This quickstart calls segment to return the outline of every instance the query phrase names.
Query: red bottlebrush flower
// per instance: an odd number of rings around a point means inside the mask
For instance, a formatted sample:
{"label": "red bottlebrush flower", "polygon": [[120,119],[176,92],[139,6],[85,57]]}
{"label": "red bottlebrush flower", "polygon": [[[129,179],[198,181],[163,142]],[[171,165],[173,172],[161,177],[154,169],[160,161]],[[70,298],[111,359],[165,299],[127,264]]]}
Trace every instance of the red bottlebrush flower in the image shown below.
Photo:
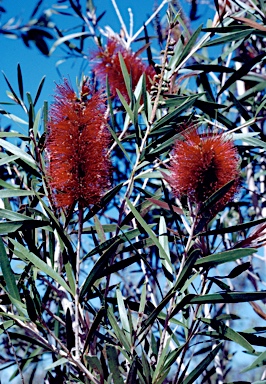
{"label": "red bottlebrush flower", "polygon": [[231,201],[238,190],[239,184],[238,155],[231,139],[221,134],[210,134],[200,135],[195,129],[188,133],[184,133],[184,141],[177,141],[174,146],[173,155],[170,166],[171,176],[166,179],[172,188],[175,195],[179,198],[186,195],[191,202],[199,205],[208,199],[215,192],[230,181],[235,180],[231,187],[219,201],[215,207],[221,209],[230,201]]}
{"label": "red bottlebrush flower", "polygon": [[106,127],[105,106],[105,101],[100,92],[92,94],[88,81],[84,81],[81,91],[80,99],[78,98],[68,81],[65,79],[63,84],[57,85],[56,90],[55,101],[50,110],[49,116],[47,145],[48,159],[48,170],[49,184],[51,188],[55,205],[60,208],[66,208],[77,202],[82,206],[86,206],[98,203],[105,189],[109,186],[110,174],[110,161],[107,155],[107,151],[110,140],[109,132]]}
{"label": "red bottlebrush flower", "polygon": [[98,52],[93,54],[93,58],[97,58],[99,61],[94,65],[94,69],[96,76],[99,76],[101,82],[105,83],[107,75],[108,77],[110,86],[110,90],[113,97],[117,94],[116,90],[117,88],[128,102],[129,98],[123,76],[119,58],[119,53],[121,53],[128,71],[132,79],[132,86],[134,90],[142,74],[145,74],[146,78],[146,86],[148,91],[150,91],[153,82],[153,78],[156,73],[152,66],[146,66],[140,58],[136,54],[122,46],[116,39],[108,39],[106,50],[100,46]]}

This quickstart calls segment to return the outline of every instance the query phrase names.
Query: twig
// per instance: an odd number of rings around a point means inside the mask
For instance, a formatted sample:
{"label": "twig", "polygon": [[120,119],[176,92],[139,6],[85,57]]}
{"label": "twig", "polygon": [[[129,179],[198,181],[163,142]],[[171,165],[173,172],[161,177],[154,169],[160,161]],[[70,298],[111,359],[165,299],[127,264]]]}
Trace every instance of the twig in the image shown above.
{"label": "twig", "polygon": [[144,26],[146,26],[150,23],[163,7],[165,5],[168,3],[169,3],[170,0],[164,0],[158,7],[155,11],[150,17],[144,24],[134,35],[131,39],[131,41],[134,41],[144,29]]}
{"label": "twig", "polygon": [[75,324],[73,328],[74,328],[75,340],[75,354],[76,360],[80,361],[79,344],[79,285],[80,263],[81,241],[82,230],[83,224],[83,209],[79,204],[79,211],[78,209],[79,214],[78,221],[78,239],[76,257],[76,270],[75,291]]}
{"label": "twig", "polygon": [[128,33],[127,29],[120,12],[118,7],[116,3],[116,0],[111,0],[116,13],[119,20],[121,24],[121,26],[124,32],[125,32],[126,38],[128,41],[130,38],[130,37]]}
{"label": "twig", "polygon": [[9,333],[6,329],[5,331],[5,335],[6,334],[13,353],[17,366],[21,379],[22,384],[25,384],[24,378],[18,361],[15,350],[13,344],[9,335]]}

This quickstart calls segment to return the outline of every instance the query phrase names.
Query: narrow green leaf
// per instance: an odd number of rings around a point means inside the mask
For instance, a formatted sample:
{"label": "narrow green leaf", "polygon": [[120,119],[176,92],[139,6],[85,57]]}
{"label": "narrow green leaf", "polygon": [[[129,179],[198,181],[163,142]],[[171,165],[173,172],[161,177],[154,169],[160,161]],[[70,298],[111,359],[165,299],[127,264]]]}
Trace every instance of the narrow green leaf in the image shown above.
{"label": "narrow green leaf", "polygon": [[91,288],[94,283],[99,277],[100,274],[104,268],[108,265],[108,261],[110,257],[112,257],[116,250],[121,240],[120,239],[116,239],[114,243],[109,247],[97,261],[94,265],[92,269],[82,286],[80,293],[80,302],[82,302],[86,293],[90,291]]}
{"label": "narrow green leaf", "polygon": [[88,32],[76,32],[78,33],[74,33],[61,37],[55,41],[50,50],[48,55],[51,56],[51,55],[59,45],[63,44],[61,43],[69,42],[69,40],[78,38],[83,37],[90,36],[92,35]]}
{"label": "narrow green leaf", "polygon": [[23,89],[23,80],[21,68],[19,63],[17,66],[17,76],[18,84],[19,88],[20,96],[23,102],[24,97],[23,92],[24,94]]}
{"label": "narrow green leaf", "polygon": [[203,304],[226,303],[236,303],[254,301],[260,300],[264,300],[266,297],[266,291],[261,291],[259,292],[228,292],[220,293],[208,294],[200,296],[194,295],[194,296],[190,301],[191,304]]}
{"label": "narrow green leaf", "polygon": [[137,364],[136,357],[134,357],[132,362],[130,368],[127,379],[126,384],[136,384],[137,380]]}
{"label": "narrow green leaf", "polygon": [[129,354],[131,349],[127,338],[124,333],[123,330],[121,330],[118,324],[117,320],[114,315],[113,312],[110,307],[107,310],[108,318],[110,322],[112,328],[117,337],[121,344],[126,350]]}
{"label": "narrow green leaf", "polygon": [[204,318],[200,318],[200,319],[203,323],[207,324],[212,328],[218,332],[222,337],[225,337],[238,344],[244,348],[249,352],[253,353],[254,349],[252,345],[241,335],[237,332],[223,323],[223,322],[212,319]]}
{"label": "narrow green leaf", "polygon": [[4,330],[6,330],[13,326],[16,323],[12,320],[8,320],[3,322],[0,324],[0,335],[6,331]]}
{"label": "narrow green leaf", "polygon": [[37,170],[38,168],[34,159],[28,154],[18,147],[6,141],[7,140],[0,139],[0,145],[7,150],[13,154],[17,156],[22,160],[24,161],[34,169]]}
{"label": "narrow green leaf", "polygon": [[175,67],[179,67],[178,66],[186,57],[191,51],[194,46],[197,39],[202,29],[202,25],[200,25],[193,34],[189,40],[185,45],[179,58],[175,65]]}
{"label": "narrow green leaf", "polygon": [[51,370],[56,367],[59,366],[63,366],[64,364],[69,362],[67,358],[62,357],[62,358],[59,359],[55,362],[44,367],[45,370]]}
{"label": "narrow green leaf", "polygon": [[20,295],[16,283],[15,275],[11,268],[9,259],[6,253],[5,247],[2,239],[0,236],[0,264],[3,276],[5,280],[7,289],[9,294],[15,299],[18,301],[21,301]]}
{"label": "narrow green leaf", "polygon": [[[54,270],[37,256],[31,252],[30,252],[23,246],[18,242],[16,240],[10,239],[10,241],[15,247],[14,253],[19,257],[21,258],[20,253],[23,254],[23,260],[26,259],[36,266],[39,270],[52,278],[59,284],[66,289],[69,293],[74,294],[63,278]],[[17,249],[20,252],[16,252]]]}
{"label": "narrow green leaf", "polygon": [[0,222],[0,235],[16,232],[18,230],[28,230],[42,227],[47,230],[52,230],[51,227],[47,226],[47,222],[43,222],[40,220],[22,220],[22,221],[2,222]]}
{"label": "narrow green leaf", "polygon": [[107,127],[111,134],[113,138],[121,150],[124,154],[126,158],[129,162],[130,164],[131,162],[130,158],[127,152],[121,143],[113,129],[111,128],[109,124],[107,124]]}
{"label": "narrow green leaf", "polygon": [[[249,34],[250,36],[254,30],[255,29],[245,29],[244,31],[242,26],[242,30],[238,32],[236,32],[224,34],[220,37],[207,42],[203,44],[203,47],[213,46],[222,44],[224,45],[229,42],[236,41],[243,39],[248,38]],[[217,29],[216,30],[217,33],[222,33],[218,30],[221,28]]]}
{"label": "narrow green leaf", "polygon": [[243,263],[239,265],[238,265],[231,271],[227,277],[231,279],[236,277],[243,273],[245,271],[249,269],[251,265],[251,263],[250,262],[247,262]]}
{"label": "narrow green leaf", "polygon": [[262,352],[261,352],[257,358],[251,364],[241,371],[243,373],[248,371],[254,369],[263,365],[265,365],[266,361],[266,351]]}
{"label": "narrow green leaf", "polygon": [[124,97],[118,89],[116,90],[120,100],[126,111],[128,115],[130,120],[131,120],[133,124],[134,122],[134,114]]}
{"label": "narrow green leaf", "polygon": [[130,344],[131,342],[131,335],[129,322],[128,315],[127,311],[124,304],[124,300],[121,292],[119,288],[117,288],[116,291],[116,295],[117,299],[118,309],[122,325],[122,328],[125,334],[129,341]]}
{"label": "narrow green leaf", "polygon": [[217,354],[221,348],[222,347],[222,343],[220,343],[208,354],[200,364],[198,364],[196,368],[186,377],[182,383],[183,384],[191,384],[195,383],[196,379],[200,377],[200,376],[208,366],[214,359]]}
{"label": "narrow green leaf", "polygon": [[33,104],[33,106],[35,106],[38,100],[42,90],[46,76],[43,76],[38,86],[38,87],[35,98]]}
{"label": "narrow green leaf", "polygon": [[185,263],[179,276],[174,286],[173,290],[176,291],[180,289],[182,289],[183,286],[188,279],[196,262],[200,255],[200,251],[196,249],[194,250],[193,250],[185,262]]}
{"label": "narrow green leaf", "polygon": [[189,65],[184,68],[186,69],[197,70],[201,70],[206,73],[212,72],[225,73],[230,73],[235,72],[235,69],[223,66],[224,65],[206,64],[192,64],[194,65]]}
{"label": "narrow green leaf", "polygon": [[3,75],[8,86],[13,96],[12,99],[13,99],[19,104],[22,106],[22,103],[20,99],[15,92],[8,79],[3,71],[2,70]]}
{"label": "narrow green leaf", "polygon": [[12,156],[4,156],[0,161],[0,166],[7,164],[14,161],[18,159],[18,156],[14,155],[10,155]]}
{"label": "narrow green leaf", "polygon": [[23,190],[13,189],[9,188],[11,189],[4,189],[0,190],[0,198],[8,198],[24,196],[31,196],[35,195],[35,192],[30,190]]}
{"label": "narrow green leaf", "polygon": [[130,74],[129,74],[123,57],[121,53],[119,51],[119,59],[120,65],[122,72],[123,76],[127,91],[129,97],[131,100],[131,93],[130,78]]}
{"label": "narrow green leaf", "polygon": [[152,131],[172,122],[173,124],[175,121],[176,117],[186,110],[188,110],[194,103],[202,94],[196,94],[198,95],[191,96],[186,99],[181,105],[176,108],[171,112],[167,114],[160,119],[155,122],[153,126]]}
{"label": "narrow green leaf", "polygon": [[234,83],[238,80],[239,80],[251,70],[255,65],[263,60],[266,55],[266,53],[264,52],[260,54],[249,60],[243,64],[241,68],[235,71],[226,81],[218,93],[218,95],[219,95],[232,85]]}
{"label": "narrow green leaf", "polygon": [[117,351],[115,347],[110,345],[107,345],[106,348],[108,364],[110,371],[112,374],[113,382],[119,384],[124,384],[124,381],[120,373],[120,366],[121,366],[118,360],[118,356]]}
{"label": "narrow green leaf", "polygon": [[221,264],[228,262],[234,261],[240,258],[251,255],[257,252],[257,250],[252,248],[245,248],[241,249],[235,249],[207,256],[197,260],[195,264],[197,266],[203,266],[206,268]]}
{"label": "narrow green leaf", "polygon": [[[172,283],[173,281],[173,274],[174,272],[172,266],[170,255],[169,242],[168,243],[167,229],[165,220],[163,216],[160,216],[159,227],[159,242],[164,250],[165,252],[163,255],[159,249],[160,259],[161,263],[165,270],[165,275],[168,280]],[[167,257],[165,260],[165,255],[167,255]]]}

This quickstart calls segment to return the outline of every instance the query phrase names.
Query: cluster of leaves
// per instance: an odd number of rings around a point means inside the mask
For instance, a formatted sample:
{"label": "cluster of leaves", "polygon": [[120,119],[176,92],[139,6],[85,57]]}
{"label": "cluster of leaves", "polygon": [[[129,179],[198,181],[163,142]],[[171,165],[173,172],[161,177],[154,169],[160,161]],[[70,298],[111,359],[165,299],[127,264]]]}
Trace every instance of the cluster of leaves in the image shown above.
{"label": "cluster of leaves", "polygon": [[[114,169],[113,187],[105,194],[100,203],[85,210],[82,234],[78,230],[78,211],[56,210],[51,202],[46,175],[44,144],[48,110],[46,102],[37,112],[37,102],[41,99],[42,79],[33,99],[29,93],[25,99],[21,67],[17,67],[18,93],[7,79],[8,96],[23,109],[27,117],[28,135],[19,134],[10,127],[0,132],[1,191],[0,228],[2,239],[0,243],[1,291],[0,314],[1,318],[2,370],[7,373],[10,366],[14,367],[10,380],[17,377],[24,382],[33,383],[42,380],[48,383],[127,383],[158,384],[165,383],[226,382],[264,365],[266,354],[259,348],[265,345],[266,326],[238,331],[244,304],[256,318],[266,318],[263,304],[266,298],[264,274],[257,270],[264,264],[256,250],[265,243],[264,193],[265,177],[265,56],[265,6],[262,1],[245,2],[233,9],[229,18],[218,3],[213,22],[192,32],[178,11],[175,1],[169,1],[167,13],[167,25],[160,22],[155,11],[154,24],[163,50],[156,83],[148,94],[143,76],[134,90],[125,62],[120,58],[121,71],[128,93],[128,103],[119,91],[115,99],[108,97],[109,127],[113,140],[110,150]],[[164,179],[174,142],[183,139],[180,127],[187,127],[189,122],[225,131],[235,140],[241,160],[242,188],[237,199],[214,217],[209,216],[210,209],[227,190],[226,185],[204,202],[196,220],[186,199],[179,201],[173,198]],[[60,14],[67,17],[73,12],[82,20],[82,31],[65,37],[55,25],[58,36],[52,48],[65,44],[70,54],[83,54],[82,46],[85,36],[96,36],[96,28],[102,15],[97,16],[92,1],[88,1],[86,12],[82,9],[80,1],[57,1],[68,9]],[[232,352],[242,349],[252,357],[251,363],[240,369],[232,362]],[[77,278],[77,245],[81,247],[80,273]],[[19,123],[24,121],[2,109],[2,114]],[[144,28],[149,55],[150,40]],[[71,37],[79,41],[80,47],[70,42]],[[110,87],[107,79],[106,93],[109,97]],[[253,375],[263,375],[260,367]]]}

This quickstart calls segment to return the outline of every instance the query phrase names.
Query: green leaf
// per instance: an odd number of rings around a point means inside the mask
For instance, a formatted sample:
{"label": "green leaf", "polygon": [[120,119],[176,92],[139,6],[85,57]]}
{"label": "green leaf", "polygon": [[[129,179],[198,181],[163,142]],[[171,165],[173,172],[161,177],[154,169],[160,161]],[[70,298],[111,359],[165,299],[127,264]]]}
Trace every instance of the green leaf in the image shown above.
{"label": "green leaf", "polygon": [[241,249],[235,249],[215,254],[201,258],[196,261],[195,266],[203,266],[206,268],[212,267],[216,265],[222,264],[228,262],[234,261],[240,258],[251,255],[257,252],[257,250],[252,248],[245,248]]}
{"label": "green leaf", "polygon": [[[15,247],[14,253],[20,258],[23,260],[27,259],[29,261],[33,264],[42,272],[49,276],[53,279],[60,285],[73,295],[74,295],[70,288],[62,277],[53,269],[43,261],[37,256],[31,252],[30,252],[23,246],[18,242],[17,241],[10,238],[10,241]],[[16,252],[17,249],[20,252]],[[22,253],[23,257],[20,257]]]}
{"label": "green leaf", "polygon": [[183,384],[191,384],[195,383],[196,379],[201,375],[208,366],[214,359],[217,354],[221,348],[222,347],[222,343],[220,343],[208,354],[200,364],[198,364],[196,368],[186,377],[182,383]]}
{"label": "green leaf", "polygon": [[206,73],[212,72],[225,73],[230,73],[235,72],[235,69],[227,67],[221,65],[209,64],[195,64],[187,66],[186,65],[185,69],[197,70],[201,70]]}
{"label": "green leaf", "polygon": [[132,123],[134,123],[134,114],[124,97],[119,90],[120,89],[116,89],[118,95],[120,100],[126,111]]}
{"label": "green leaf", "polygon": [[116,239],[114,243],[109,247],[97,261],[94,265],[92,269],[82,286],[80,293],[80,302],[82,302],[86,293],[90,291],[91,288],[94,283],[99,277],[100,273],[102,272],[103,268],[107,266],[109,258],[113,256],[117,248],[121,241],[120,239]]}
{"label": "green leaf", "polygon": [[[239,32],[227,33],[225,34],[221,37],[214,39],[203,44],[203,47],[213,46],[222,44],[224,45],[229,42],[236,41],[243,39],[248,38],[249,34],[250,36],[254,30],[255,29],[250,29],[250,28],[243,30],[243,26]],[[218,28],[214,31],[221,34],[220,29],[222,28]],[[204,31],[207,31],[205,28]]]}
{"label": "green leaf", "polygon": [[259,367],[263,365],[265,365],[266,361],[266,351],[262,352],[261,352],[257,358],[251,364],[241,371],[243,373],[253,369]]}
{"label": "green leaf", "polygon": [[115,347],[110,345],[107,345],[106,348],[108,364],[110,371],[112,374],[113,382],[119,384],[124,384],[124,381],[120,373],[120,366],[121,366],[118,360],[118,356],[117,351]]}
{"label": "green leaf", "polygon": [[45,370],[51,370],[56,367],[59,366],[63,366],[64,364],[69,362],[70,361],[66,358],[63,357],[59,359],[55,362],[44,367]]}
{"label": "green leaf", "polygon": [[196,250],[193,250],[185,262],[185,263],[179,276],[174,286],[173,290],[176,291],[182,288],[185,283],[189,277],[196,262],[200,255],[200,251],[198,249],[194,249]]}
{"label": "green leaf", "polygon": [[18,147],[6,141],[7,140],[0,139],[0,145],[8,151],[19,157],[20,159],[24,161],[33,168],[33,169],[38,170],[38,168],[34,159],[28,154]]}
{"label": "green leaf", "polygon": [[31,196],[35,195],[35,192],[30,190],[25,190],[13,189],[9,188],[11,189],[4,189],[0,190],[0,198],[9,198],[16,197],[27,196]]}
{"label": "green leaf", "polygon": [[236,277],[243,273],[245,271],[249,269],[251,265],[251,263],[249,262],[245,262],[245,263],[238,265],[231,271],[227,277],[231,279]]}
{"label": "green leaf", "polygon": [[164,249],[158,240],[155,234],[145,221],[141,216],[137,210],[130,201],[126,198],[126,201],[134,216],[139,223],[146,232],[154,242],[154,243],[158,248],[163,258],[164,257],[167,261],[168,257],[168,256]]}
{"label": "green leaf", "polygon": [[[159,242],[164,250],[164,254],[163,255],[159,249],[160,259],[160,260],[164,269],[166,278],[172,283],[173,281],[173,276],[174,272],[172,266],[170,255],[169,242],[168,243],[167,229],[165,220],[163,216],[160,216],[159,227]],[[165,255],[167,255],[167,258],[165,258]]]}
{"label": "green leaf", "polygon": [[200,25],[193,34],[189,40],[185,45],[183,50],[176,63],[175,62],[175,67],[179,67],[178,66],[186,57],[191,51],[194,47],[196,41],[202,29],[202,25]]}
{"label": "green leaf", "polygon": [[212,319],[204,318],[200,318],[200,319],[203,323],[207,324],[215,330],[223,337],[225,337],[238,344],[244,348],[249,352],[253,353],[254,349],[252,345],[241,335],[237,332],[223,323],[223,322]]}
{"label": "green leaf", "polygon": [[266,55],[266,53],[262,53],[244,63],[241,68],[235,71],[226,81],[218,93],[218,96],[228,88],[234,83],[238,80],[239,80],[251,70],[255,65],[263,60]]}
{"label": "green leaf", "polygon": [[130,345],[126,336],[119,326],[117,320],[114,315],[113,312],[110,307],[107,310],[108,318],[110,322],[112,329],[120,342],[123,348],[129,353],[130,353],[131,347],[130,349]]}
{"label": "green leaf", "polygon": [[20,302],[21,300],[18,288],[17,287],[16,282],[15,275],[11,268],[9,259],[6,253],[5,247],[2,239],[0,236],[0,264],[3,276],[5,280],[8,293],[15,299]]}
{"label": "green leaf", "polygon": [[160,119],[155,122],[152,129],[152,132],[156,129],[170,123],[174,123],[177,116],[178,116],[183,112],[189,109],[194,103],[202,94],[198,94],[189,97],[179,106],[173,110],[173,111],[167,114]]}
{"label": "green leaf", "polygon": [[143,321],[141,330],[140,330],[138,335],[139,335],[147,329],[156,319],[159,315],[162,310],[167,304],[175,294],[175,291],[172,291],[165,296],[165,297],[157,306],[151,313],[148,318]]}
{"label": "green leaf", "polygon": [[21,69],[20,64],[18,64],[17,67],[17,75],[19,90],[21,99],[23,100],[24,96],[23,95],[23,81]]}
{"label": "green leaf", "polygon": [[131,342],[131,334],[128,316],[127,311],[124,304],[124,298],[123,300],[122,294],[119,288],[117,288],[116,291],[116,295],[117,299],[118,309],[122,325],[122,328],[125,334],[129,341],[130,344]]}
{"label": "green leaf", "polygon": [[218,293],[202,295],[194,295],[194,296],[190,301],[191,304],[204,304],[227,303],[236,303],[254,301],[260,300],[264,300],[266,297],[266,291],[262,291],[258,292],[230,292]]}
{"label": "green leaf", "polygon": [[78,33],[74,33],[61,37],[55,41],[50,50],[48,55],[51,56],[51,55],[59,45],[63,44],[61,43],[69,42],[69,40],[74,39],[81,37],[91,36],[92,35],[88,32],[76,32]]}
{"label": "green leaf", "polygon": [[[129,74],[123,57],[120,51],[119,54],[119,59],[120,65],[122,72],[123,76],[127,91],[129,97],[131,100],[131,91],[130,78],[130,74]],[[134,120],[135,119],[131,120],[134,121]]]}
{"label": "green leaf", "polygon": [[0,335],[6,331],[4,330],[6,330],[13,326],[16,323],[12,320],[8,320],[3,322],[0,324]]}
{"label": "green leaf", "polygon": [[22,220],[22,221],[2,222],[0,222],[0,235],[16,232],[18,230],[28,230],[42,227],[44,229],[48,230],[52,230],[51,227],[47,226],[47,222],[43,222],[39,220]]}
{"label": "green leaf", "polygon": [[38,87],[35,98],[33,104],[33,106],[35,106],[38,100],[42,90],[46,76],[43,76],[38,86]]}

